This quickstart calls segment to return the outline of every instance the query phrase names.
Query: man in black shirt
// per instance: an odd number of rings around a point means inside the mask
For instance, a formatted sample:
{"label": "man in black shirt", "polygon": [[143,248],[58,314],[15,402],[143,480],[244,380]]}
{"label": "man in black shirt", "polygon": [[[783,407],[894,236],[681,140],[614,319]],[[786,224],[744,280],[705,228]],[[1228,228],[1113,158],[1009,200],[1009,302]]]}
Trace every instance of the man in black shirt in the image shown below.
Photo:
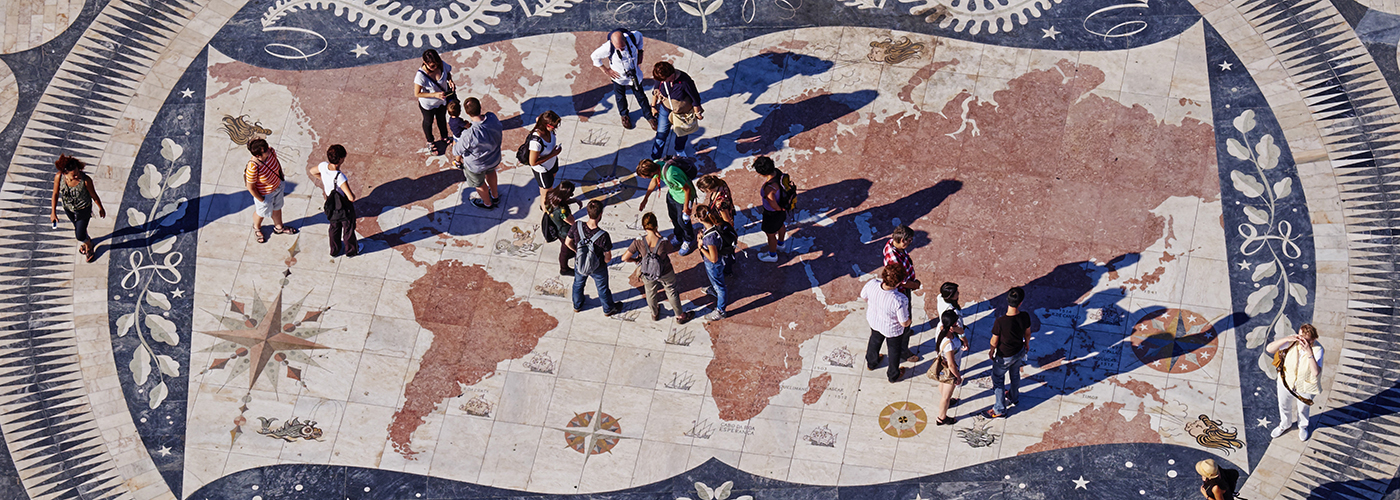
{"label": "man in black shirt", "polygon": [[[1020,311],[1019,307],[1024,299],[1024,291],[1019,287],[1014,287],[1007,292],[1008,307],[1005,315],[996,318],[992,330],[990,353],[992,365],[992,378],[995,401],[993,408],[985,412],[988,418],[999,418],[1005,416],[1007,399],[1013,405],[1017,404],[1019,398],[1020,380],[1020,367],[1024,364],[1031,333],[1031,320],[1028,313]],[[1010,373],[1010,391],[1003,391],[1006,374]]]}

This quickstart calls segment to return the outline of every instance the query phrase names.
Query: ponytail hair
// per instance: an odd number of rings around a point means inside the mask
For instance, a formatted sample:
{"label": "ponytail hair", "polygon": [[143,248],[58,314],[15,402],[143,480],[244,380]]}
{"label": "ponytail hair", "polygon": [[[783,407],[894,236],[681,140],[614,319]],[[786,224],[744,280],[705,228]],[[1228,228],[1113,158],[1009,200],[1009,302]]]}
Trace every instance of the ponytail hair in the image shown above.
{"label": "ponytail hair", "polygon": [[935,350],[940,349],[944,339],[952,336],[951,328],[957,324],[959,320],[959,315],[954,309],[948,309],[943,312],[940,318],[940,326],[938,335],[935,344]]}

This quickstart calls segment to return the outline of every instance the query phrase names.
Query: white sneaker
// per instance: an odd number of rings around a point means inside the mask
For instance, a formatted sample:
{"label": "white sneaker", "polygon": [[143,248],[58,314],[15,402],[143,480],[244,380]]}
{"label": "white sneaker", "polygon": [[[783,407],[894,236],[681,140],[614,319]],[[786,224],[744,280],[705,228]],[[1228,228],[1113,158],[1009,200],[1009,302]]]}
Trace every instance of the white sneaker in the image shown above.
{"label": "white sneaker", "polygon": [[1284,422],[1272,430],[1270,434],[1271,438],[1279,438],[1283,434],[1292,427],[1292,423],[1288,422]]}
{"label": "white sneaker", "polygon": [[1299,436],[1300,440],[1305,442],[1309,440],[1310,436],[1310,430],[1305,427],[1299,427]]}
{"label": "white sneaker", "polygon": [[679,255],[684,256],[690,254],[693,250],[690,242],[685,242],[680,245],[679,251]]}
{"label": "white sneaker", "polygon": [[766,252],[761,252],[758,257],[758,261],[773,263],[778,261],[778,254],[775,252],[770,253]]}

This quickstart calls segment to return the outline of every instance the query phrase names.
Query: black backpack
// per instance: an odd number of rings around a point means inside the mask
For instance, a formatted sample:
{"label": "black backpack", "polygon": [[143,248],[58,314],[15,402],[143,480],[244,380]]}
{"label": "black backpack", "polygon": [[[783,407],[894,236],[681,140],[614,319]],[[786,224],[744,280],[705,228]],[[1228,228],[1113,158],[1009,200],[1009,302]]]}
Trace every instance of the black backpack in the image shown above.
{"label": "black backpack", "polygon": [[663,164],[673,165],[681,169],[686,175],[689,181],[694,181],[698,176],[698,166],[689,158],[677,156],[668,156],[663,159]]}
{"label": "black backpack", "polygon": [[722,222],[714,226],[709,232],[716,232],[720,238],[720,245],[719,252],[721,256],[731,256],[735,254],[737,245],[738,236],[737,231],[734,226]]}
{"label": "black backpack", "polygon": [[773,182],[777,183],[778,191],[778,204],[781,209],[785,211],[790,211],[796,208],[797,187],[788,174],[784,173],[779,173],[777,179]]}
{"label": "black backpack", "polygon": [[[608,34],[610,40],[611,36],[611,33],[620,32],[624,35],[624,43],[625,47],[632,50],[636,50],[637,43],[631,31],[629,31],[623,28],[618,28]],[[617,52],[616,47],[609,43],[609,61]]]}
{"label": "black backpack", "polygon": [[[654,281],[660,278],[662,274],[662,267],[661,258],[659,254],[659,247],[663,239],[658,239],[656,245],[646,248],[639,262],[639,273],[646,279]],[[645,242],[645,236],[643,236],[641,241]]]}
{"label": "black backpack", "polygon": [[532,132],[527,137],[525,141],[519,146],[516,152],[516,160],[523,166],[530,166],[530,154],[529,145],[532,140],[537,141],[541,144],[541,149],[540,154],[545,155],[550,152],[543,151],[543,139]]}
{"label": "black backpack", "polygon": [[326,197],[323,207],[324,212],[330,221],[352,220],[356,219],[356,214],[354,206],[347,196],[338,189],[332,189],[331,194]]}

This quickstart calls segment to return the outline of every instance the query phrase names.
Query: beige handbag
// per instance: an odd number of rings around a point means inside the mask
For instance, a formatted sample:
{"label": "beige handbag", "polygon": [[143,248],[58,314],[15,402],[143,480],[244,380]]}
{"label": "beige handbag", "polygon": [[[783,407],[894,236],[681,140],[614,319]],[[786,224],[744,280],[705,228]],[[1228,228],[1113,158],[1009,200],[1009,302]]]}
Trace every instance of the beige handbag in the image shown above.
{"label": "beige handbag", "polygon": [[672,133],[678,137],[683,137],[695,132],[699,129],[699,117],[694,111],[694,106],[687,101],[679,101],[674,99],[669,96],[669,92],[666,92],[664,96],[667,101],[667,106],[670,110],[669,120]]}

